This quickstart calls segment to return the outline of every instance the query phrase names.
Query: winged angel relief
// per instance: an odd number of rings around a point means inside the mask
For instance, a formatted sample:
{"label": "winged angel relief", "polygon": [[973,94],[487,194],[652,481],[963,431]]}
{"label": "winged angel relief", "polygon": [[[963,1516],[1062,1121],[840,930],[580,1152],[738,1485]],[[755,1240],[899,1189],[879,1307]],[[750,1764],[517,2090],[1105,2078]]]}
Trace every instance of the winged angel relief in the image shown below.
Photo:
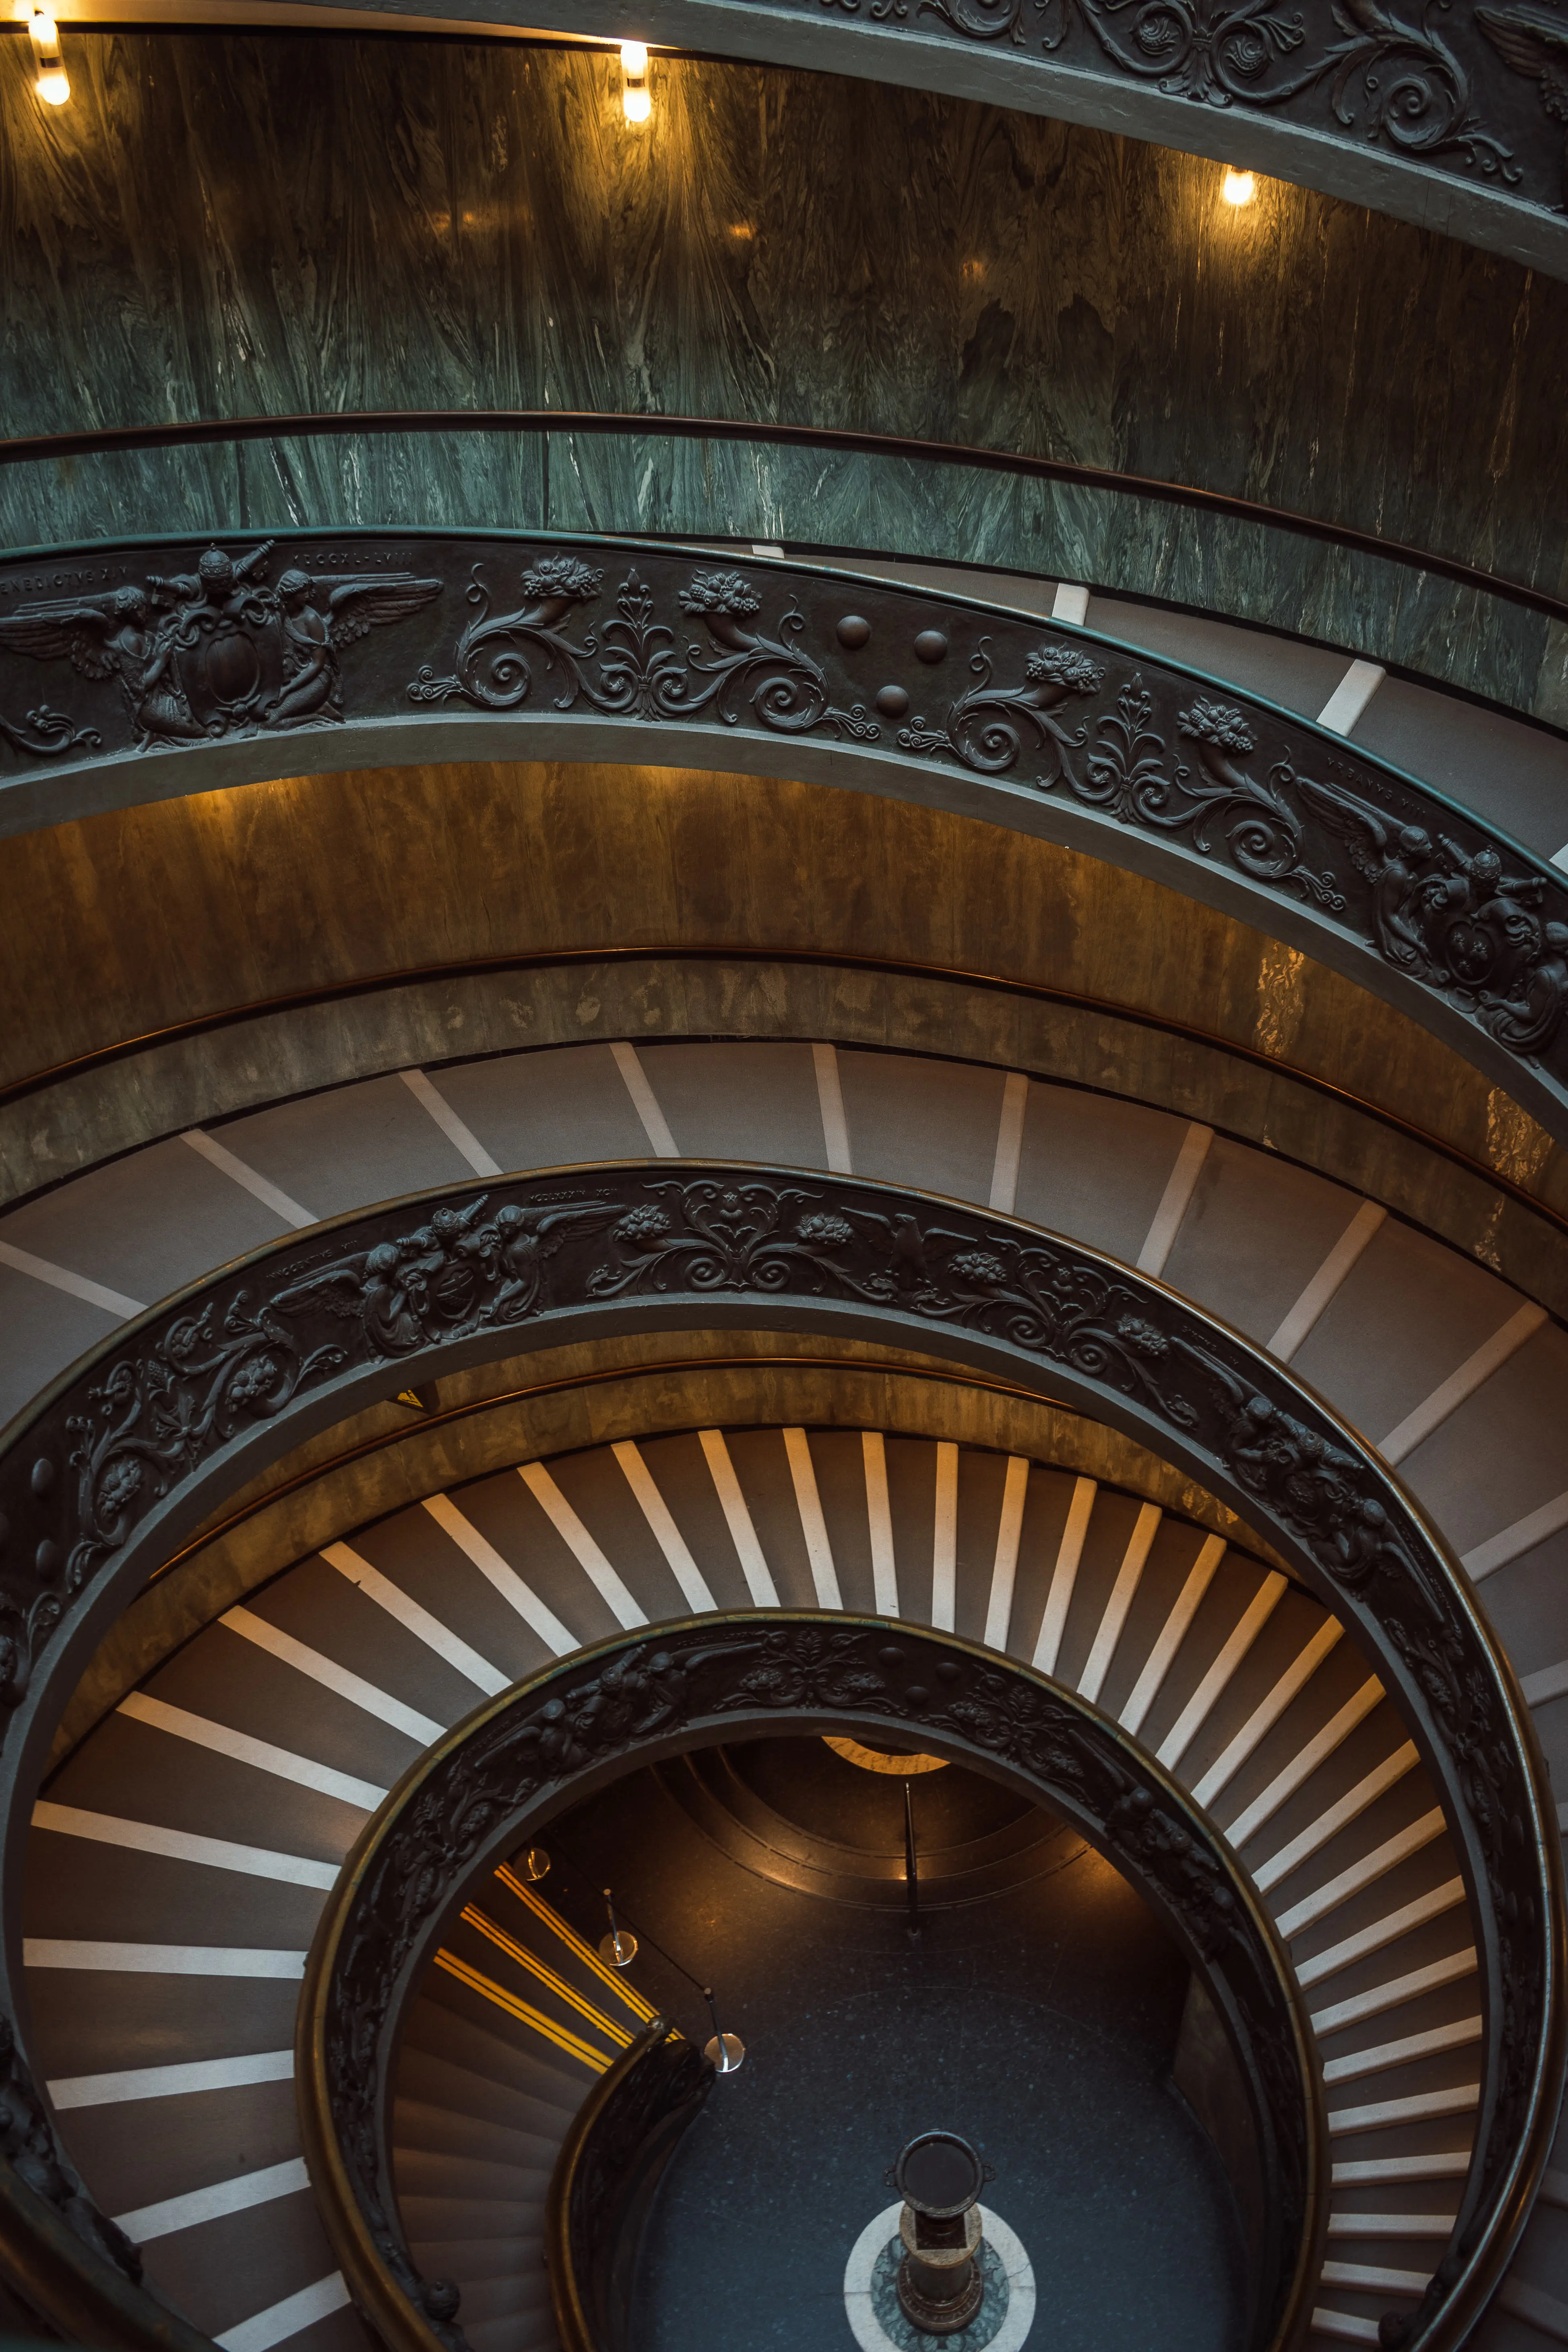
{"label": "winged angel relief", "polygon": [[[215,545],[202,554],[194,575],[156,576],[99,594],[25,605],[0,619],[0,647],[37,659],[65,659],[88,680],[117,682],[135,732],[137,749],[211,740],[239,732],[342,719],[343,651],[374,628],[401,620],[436,597],[443,583],[403,572],[316,575],[293,565],[268,583],[268,541],[237,560]],[[48,713],[35,732],[62,734]]]}
{"label": "winged angel relief", "polygon": [[1568,25],[1527,9],[1476,7],[1475,19],[1511,71],[1535,81],[1543,110],[1552,121],[1563,127],[1564,140],[1562,161],[1562,194],[1563,205],[1568,207]]}

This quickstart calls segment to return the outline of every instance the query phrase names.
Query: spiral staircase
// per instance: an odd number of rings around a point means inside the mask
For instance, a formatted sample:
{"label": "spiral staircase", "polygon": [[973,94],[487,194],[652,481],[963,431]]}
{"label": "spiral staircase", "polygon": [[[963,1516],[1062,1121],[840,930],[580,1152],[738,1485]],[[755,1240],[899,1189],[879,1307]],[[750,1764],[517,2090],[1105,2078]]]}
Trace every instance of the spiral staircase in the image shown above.
{"label": "spiral staircase", "polygon": [[[18,2336],[143,2352],[633,2352],[574,2317],[562,2195],[596,2098],[656,2034],[705,2035],[648,1961],[611,1967],[561,1864],[531,1875],[528,1837],[449,1873],[438,1936],[353,1908],[442,1771],[542,1678],[753,1622],[952,1639],[967,1673],[1016,1668],[1189,1809],[1279,1956],[1326,2147],[1305,2287],[1275,2343],[1524,2352],[1568,2340],[1568,2149],[1561,2143],[1563,1803],[1487,1812],[1510,1757],[1568,1788],[1568,582],[1553,527],[1568,327],[1554,129],[1563,28],[1529,7],[1300,27],[1146,10],[1131,50],[1113,7],[891,10],[653,0],[636,26],[584,0],[515,24],[369,12],[147,0],[132,27],[86,0],[59,35],[71,99],[45,109],[28,80],[47,27],[0,39],[12,414],[0,449],[0,1670],[8,2016],[0,2003],[0,2323]],[[873,1899],[710,1747],[649,1755],[684,1825],[807,1902]],[[1040,1244],[1116,1291],[1123,1376],[1001,1317],[1002,1258]],[[382,1937],[419,1963],[355,2046],[387,2158],[380,2206],[310,2036]],[[1205,1331],[1253,1451],[1217,1461],[1137,1399]],[[676,1208],[707,1239],[769,1216],[806,1273],[735,1276],[721,1247],[658,1257]],[[1387,1576],[1398,1512],[1449,1632],[1408,1639]],[[563,1307],[556,1252],[615,1215],[626,1268]],[[965,1904],[1014,1883],[1023,1830],[949,1859]],[[1384,1499],[1303,1539],[1326,1454]],[[1523,2060],[1531,1987],[1500,1958],[1538,1928],[1551,2000]],[[1219,213],[1212,158],[1275,167],[1252,212]],[[290,1301],[310,1297],[325,1340],[285,1378]],[[942,1249],[970,1287],[939,1330],[929,1268]],[[1292,1381],[1294,1460],[1254,1385]]]}
{"label": "spiral staircase", "polygon": [[[40,2064],[73,2157],[97,2201],[142,2243],[153,2286],[223,2345],[253,2352],[309,2327],[355,2327],[315,2215],[292,2120],[290,2009],[321,1900],[366,1816],[426,1745],[483,1697],[614,1630],[749,1605],[824,1606],[952,1629],[1064,1679],[1157,1753],[1238,1848],[1289,1943],[1321,2046],[1332,2147],[1332,2217],[1314,2326],[1324,2336],[1374,2341],[1379,2313],[1424,2288],[1468,2157],[1479,2017],[1464,1889],[1428,1777],[1368,1659],[1298,1582],[1177,1512],[1022,1457],[880,1430],[757,1425],[598,1445],[439,1492],[311,1555],[224,1614],[123,1696],[52,1778],[33,1815],[24,1928]],[[1392,1453],[1488,1586],[1550,1750],[1562,1645],[1550,1532],[1562,1452],[1563,1337],[1538,1308],[1429,1236],[1302,1169],[1163,1114],[972,1065],[800,1044],[617,1042],[371,1079],[147,1147],[9,1213],[0,1229],[13,1265],[45,1263],[104,1293],[171,1287],[291,1219],[342,1212],[371,1185],[408,1192],[469,1170],[653,1151],[694,1161],[752,1150],[803,1172],[837,1164],[1011,1210],[1144,1265],[1296,1363]],[[538,2245],[551,2154],[584,2090],[645,2012],[510,1868],[466,1920],[410,2030],[398,2093],[398,2191],[423,2269],[460,2284],[471,2341],[497,2345],[549,2326]],[[1552,2318],[1536,2225],[1491,2329]],[[94,1333],[84,1320],[20,1375],[37,1388]]]}
{"label": "spiral staircase", "polygon": [[[1366,2313],[1423,2288],[1468,2158],[1479,2021],[1463,1890],[1431,1786],[1378,1682],[1328,1616],[1281,1575],[1157,1507],[1020,1460],[878,1432],[746,1429],[608,1447],[440,1496],[297,1568],[208,1631],[112,1715],[58,1777],[35,1815],[26,1954],[38,1983],[51,2095],[69,2114],[73,2152],[96,2196],[124,2199],[142,2147],[176,2099],[192,2118],[180,2178],[202,2182],[121,2221],[148,2243],[149,2275],[214,2336],[231,2341],[239,2282],[216,2230],[193,2217],[255,2118],[258,2081],[289,2071],[278,1987],[241,1970],[302,1971],[311,1906],[300,1887],[331,1874],[367,1808],[417,1751],[416,1717],[439,1727],[541,1662],[539,1622],[563,1649],[611,1629],[760,1599],[871,1611],[879,1553],[887,1617],[956,1627],[1057,1674],[1146,1740],[1243,1849],[1310,1991],[1329,2092],[1335,2203],[1318,2315],[1320,2332],[1362,2341]],[[408,2033],[398,2084],[398,2192],[422,2270],[458,2283],[470,2340],[500,2344],[539,2317],[541,2216],[551,2154],[584,2090],[647,2011],[507,1865],[454,1937]],[[270,2243],[271,2306],[331,2289],[297,2156],[279,2143],[227,2191],[258,2201],[247,2232],[253,2261]],[[189,1982],[166,1977],[161,2029],[114,1969],[195,1966],[234,1902],[223,1873],[243,1874],[247,1948],[212,2014],[192,2016]],[[84,1886],[82,1840],[159,1859],[155,1895],[139,1862],[134,1920],[100,1866]]]}

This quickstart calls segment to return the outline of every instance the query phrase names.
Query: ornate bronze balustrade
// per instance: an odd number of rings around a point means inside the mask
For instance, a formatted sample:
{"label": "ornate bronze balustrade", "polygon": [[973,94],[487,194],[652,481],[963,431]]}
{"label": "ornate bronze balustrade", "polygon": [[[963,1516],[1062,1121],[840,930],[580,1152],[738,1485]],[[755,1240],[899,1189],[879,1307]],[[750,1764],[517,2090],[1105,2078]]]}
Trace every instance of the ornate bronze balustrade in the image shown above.
{"label": "ornate bronze balustrade", "polygon": [[615,2062],[584,2103],[564,2140],[552,2173],[545,2210],[545,2258],[561,2352],[628,2352],[637,2253],[653,2195],[685,2128],[695,2117],[716,2079],[713,2067],[694,2046],[669,2032],[665,2020],[656,2018]]}
{"label": "ornate bronze balustrade", "polygon": [[[661,1162],[593,1167],[468,1185],[359,1213],[262,1250],[135,1321],[56,1384],[0,1441],[0,1764],[12,1855],[18,1852],[53,1724],[101,1631],[150,1572],[246,1475],[363,1403],[466,1364],[614,1330],[738,1326],[818,1329],[907,1345],[974,1365],[1044,1395],[1068,1398],[1187,1468],[1266,1532],[1373,1655],[1435,1776],[1467,1881],[1487,2002],[1479,2137],[1455,2231],[1410,2340],[1457,2345],[1495,2284],[1529,2210],[1562,2094],[1561,1892],[1555,1816],[1521,1698],[1457,1564],[1394,1475],[1315,1395],[1260,1349],[1146,1277],[1068,1240],[966,1206],[840,1176]],[[11,1919],[3,2009],[16,2014],[16,1919]],[[87,2273],[106,2258],[82,2248]]]}
{"label": "ornate bronze balustrade", "polygon": [[1562,1132],[1568,1106],[1568,877],[1441,795],[1304,719],[1085,631],[956,597],[763,559],[712,559],[633,542],[347,533],[331,540],[104,547],[0,565],[0,830],[24,830],[112,801],[391,759],[493,756],[670,761],[901,793],[1057,839],[1142,872],[1289,940],[1402,1005]]}
{"label": "ornate bronze balustrade", "polygon": [[[326,2225],[357,2303],[393,2352],[465,2351],[449,2294],[416,2274],[395,2209],[389,2131],[392,2063],[402,2019],[450,1914],[485,1872],[585,1793],[627,1769],[692,1747],[793,1728],[887,1736],[889,1726],[1040,1801],[1072,1822],[1142,1892],[1174,1933],[1222,2017],[1247,2094],[1267,2221],[1255,2257],[1251,2345],[1280,2352],[1305,2340],[1327,2226],[1326,2135],[1309,2018],[1287,1956],[1266,1910],[1204,1813],[1110,1718],[1044,1676],[953,1636],[843,1615],[769,1611],[712,1617],[612,1638],[480,1706],[408,1772],[355,1845],[313,1941],[300,2013],[296,2071],[307,2159]],[[569,2352],[617,2352],[598,2306],[568,2338]],[[558,2218],[552,2238],[558,2303],[574,2272]]]}

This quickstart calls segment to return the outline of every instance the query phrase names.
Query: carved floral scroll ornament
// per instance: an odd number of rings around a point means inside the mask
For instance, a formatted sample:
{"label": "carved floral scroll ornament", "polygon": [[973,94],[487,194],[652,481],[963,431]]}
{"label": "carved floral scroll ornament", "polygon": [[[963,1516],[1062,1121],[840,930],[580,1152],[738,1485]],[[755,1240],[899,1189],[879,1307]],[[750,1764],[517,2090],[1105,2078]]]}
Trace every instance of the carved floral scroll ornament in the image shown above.
{"label": "carved floral scroll ornament", "polygon": [[496,614],[477,564],[467,594],[478,614],[458,640],[454,674],[439,677],[426,666],[407,691],[416,703],[461,699],[492,710],[519,708],[533,691],[532,658],[555,688],[552,707],[565,712],[582,699],[605,714],[651,719],[693,717],[712,707],[727,725],[742,723],[742,696],[754,722],[772,731],[799,734],[821,724],[857,741],[875,741],[881,731],[861,708],[834,709],[823,667],[798,646],[806,623],[793,605],[772,637],[755,625],[762,602],[755,586],[735,571],[697,572],[679,591],[681,611],[706,625],[713,657],[691,641],[679,648],[674,628],[656,619],[655,595],[636,570],[630,571],[616,594],[615,617],[589,629],[574,646],[560,626],[571,606],[599,598],[604,573],[574,557],[551,556],[523,572],[521,604],[511,613]]}
{"label": "carved floral scroll ornament", "polygon": [[[107,746],[166,750],[237,735],[457,708],[527,721],[570,713],[661,729],[704,724],[776,740],[827,739],[849,751],[885,749],[881,714],[906,758],[952,764],[1006,789],[1033,788],[1220,867],[1345,933],[1401,979],[1437,996],[1500,1048],[1568,1089],[1568,884],[1436,795],[1278,713],[1240,709],[1192,679],[1027,620],[889,585],[855,583],[864,612],[846,614],[844,584],[823,574],[695,565],[687,553],[644,550],[612,587],[603,566],[563,548],[533,551],[519,566],[516,595],[498,596],[488,560],[468,561],[468,619],[444,656],[402,665],[395,637],[345,672],[346,648],[399,621],[434,648],[446,631],[433,606],[442,583],[402,568],[397,547],[367,548],[367,569],[342,576],[290,565],[268,586],[265,544],[238,558],[209,548],[190,572],[50,604],[24,604],[0,615],[0,655],[70,662],[86,688],[78,712],[37,706],[22,730],[0,719],[0,742],[41,761]],[[914,709],[954,635],[970,646],[970,682],[929,719]]]}
{"label": "carved floral scroll ornament", "polygon": [[[1446,0],[1430,0],[1415,13],[1403,14],[1383,0],[1337,0],[1303,6],[1289,0],[866,0],[866,19],[890,29],[942,26],[964,40],[1037,48],[1065,64],[1110,71],[1173,97],[1214,107],[1279,110],[1322,132],[1355,135],[1411,160],[1438,161],[1519,188],[1530,166],[1537,203],[1568,202],[1568,158],[1560,192],[1550,135],[1532,140],[1515,121],[1513,143],[1487,125],[1474,91],[1478,77],[1492,82],[1487,97],[1514,117],[1487,51],[1468,37],[1468,20]],[[1561,25],[1533,9],[1476,8],[1473,18],[1507,68],[1537,82],[1547,115],[1568,121],[1563,61],[1568,40]],[[835,13],[858,16],[863,0],[820,0]]]}

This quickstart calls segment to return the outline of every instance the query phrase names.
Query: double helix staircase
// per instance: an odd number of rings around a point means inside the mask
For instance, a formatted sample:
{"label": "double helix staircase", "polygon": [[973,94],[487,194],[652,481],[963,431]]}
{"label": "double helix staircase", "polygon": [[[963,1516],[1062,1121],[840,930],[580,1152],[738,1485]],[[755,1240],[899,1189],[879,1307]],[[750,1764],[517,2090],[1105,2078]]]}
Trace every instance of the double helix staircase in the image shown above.
{"label": "double helix staircase", "polygon": [[[365,1815],[422,1748],[487,1694],[619,1627],[750,1605],[848,1608],[954,1629],[1061,1676],[1146,1741],[1236,1843],[1289,1942],[1323,2050],[1334,2163],[1333,2220],[1316,2323],[1325,2339],[1374,2341],[1377,2315],[1419,2295],[1442,2244],[1465,2169],[1477,2092],[1478,1984],[1462,1885],[1430,1784],[1370,1664],[1307,1592],[1180,1517],[1046,1465],[889,1431],[762,1426],[676,1433],[506,1470],[419,1504],[299,1562],[162,1664],[66,1761],[39,1802],[29,1852],[25,1920],[39,2067],[91,2192],[142,2244],[153,2286],[233,2352],[359,2338],[300,2164],[289,2081],[294,1992],[321,1902]],[[564,1047],[371,1079],[149,1145],[0,1218],[0,1300],[16,1337],[3,1370],[11,1408],[127,1314],[233,1254],[342,1210],[472,1174],[623,1156],[732,1156],[888,1178],[1007,1211],[1073,1234],[1162,1277],[1292,1363],[1394,1462],[1467,1561],[1521,1674],[1550,1758],[1568,1736],[1564,1335],[1476,1261],[1304,1169],[1154,1109],[987,1066],[806,1041]],[[534,2242],[542,2186],[566,2116],[636,2013],[514,1881],[486,1896],[418,2011],[399,2095],[399,2187],[420,2267],[464,2288],[463,2323],[480,2347],[550,2341]],[[1480,2339],[1491,2352],[1568,2338],[1568,2252],[1555,2172]]]}
{"label": "double helix staircase", "polygon": [[[369,1807],[419,1748],[487,1692],[619,1627],[750,1604],[864,1609],[968,1633],[1062,1678],[1132,1730],[1210,1811],[1240,1849],[1289,1940],[1324,2046],[1335,2168],[1335,2233],[1321,2291],[1321,2331],[1356,2340],[1381,2309],[1420,2294],[1452,2214],[1477,2102],[1478,1988],[1462,1884],[1431,1784],[1374,1673],[1319,1603],[1281,1574],[1157,1507],[1023,1458],[877,1432],[753,1428],[666,1435],[503,1472],[410,1508],[300,1563],[199,1635],[94,1732],[60,1771],[36,1814],[26,1917],[42,2052],[74,2152],[99,2194],[120,2181],[130,2107],[151,2132],[179,2100],[203,2185],[231,2159],[235,2123],[260,2063],[288,2070],[287,2036],[258,2058],[279,2013],[277,1983],[235,1974],[182,2031],[173,2004],[150,2068],[144,2016],[123,2002],[128,1923],[123,1861],[157,1889],[166,1969],[222,1938],[236,1879],[251,1943],[301,1967],[306,1923]],[[587,2084],[636,2029],[617,1982],[510,1868],[464,1916],[411,2026],[398,2100],[399,2186],[416,2260],[426,2275],[453,2277],[482,2326],[502,2328],[543,2308],[537,2242],[550,2151]],[[205,2223],[147,2244],[149,2276],[229,2346],[235,2280]],[[277,2308],[328,2282],[296,2278],[305,2221],[274,2196],[252,2230],[278,2240]],[[490,2179],[491,2235],[475,2225],[458,2179]],[[133,1924],[152,1940],[145,1896]]]}

